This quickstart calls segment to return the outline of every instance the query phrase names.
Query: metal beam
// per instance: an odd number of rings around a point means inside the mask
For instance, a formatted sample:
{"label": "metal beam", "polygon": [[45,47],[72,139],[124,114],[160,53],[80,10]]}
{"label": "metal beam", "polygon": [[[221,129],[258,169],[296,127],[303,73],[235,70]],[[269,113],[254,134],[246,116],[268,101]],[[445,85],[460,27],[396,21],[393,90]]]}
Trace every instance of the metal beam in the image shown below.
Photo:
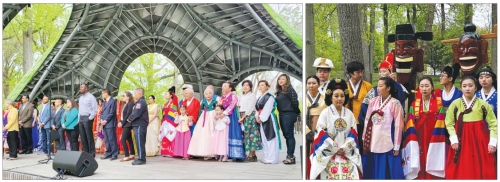
{"label": "metal beam", "polygon": [[160,29],[161,25],[163,25],[163,23],[168,15],[170,14],[173,9],[174,11],[174,6],[178,6],[175,4],[171,4],[168,9],[166,13],[162,17],[159,22],[154,31],[153,34],[157,34],[159,29]]}
{"label": "metal beam", "polygon": [[230,50],[232,65],[231,63],[231,68],[234,76],[234,74],[235,70],[236,72],[235,65],[235,57],[233,47],[233,42],[230,42],[230,47],[229,45]]}
{"label": "metal beam", "polygon": [[298,64],[302,64],[302,59],[298,58],[280,39],[275,35],[273,31],[270,30],[270,29],[264,22],[257,14],[248,3],[247,5],[247,3],[243,5],[254,19],[257,21],[264,30],[265,32],[269,34],[274,41],[278,43],[280,48],[281,48],[288,54],[289,54],[292,59]]}
{"label": "metal beam", "polygon": [[247,69],[242,70],[237,73],[232,77],[231,78],[231,82],[242,75],[255,71],[262,70],[277,71],[282,72],[291,76],[300,81],[303,79],[296,74],[284,69],[278,67],[264,66],[256,66],[252,67],[248,67]]}
{"label": "metal beam", "polygon": [[[154,39],[158,39],[166,41],[171,43],[176,48],[180,50],[188,59],[191,63],[191,64],[196,66],[195,61],[189,53],[182,47],[176,42],[167,37],[155,35],[155,36],[150,35],[148,36],[143,36],[129,42],[126,46],[122,48],[120,53],[116,56],[112,63],[110,67],[110,70],[112,70],[120,56],[132,46],[141,41],[154,38]],[[194,69],[200,84],[199,83],[199,88],[200,92],[202,90],[202,86],[201,82],[202,78],[200,74],[198,69]],[[111,71],[108,71],[108,72],[104,81],[104,87],[106,87],[109,80],[110,75]]]}
{"label": "metal beam", "polygon": [[[55,80],[59,80],[61,78],[76,70],[86,59],[91,52],[91,51],[96,45],[97,44],[92,44],[87,50],[85,54],[81,57],[79,61],[75,64],[74,65],[71,70],[67,70],[63,75],[56,78]],[[98,41],[102,38],[109,29],[113,22],[117,20],[118,15],[119,15],[123,8],[123,5],[120,5],[118,9],[105,27],[98,37],[97,40]],[[45,85],[42,89],[43,90],[45,90],[48,86],[49,85]],[[70,42],[69,40],[66,42]],[[60,51],[63,49],[59,49]]]}
{"label": "metal beam", "polygon": [[235,36],[234,38],[238,40],[244,38],[248,36],[262,31],[262,29],[256,29],[251,31]]}
{"label": "metal beam", "polygon": [[243,47],[248,48],[276,57],[289,65],[300,73],[303,70],[297,65],[302,65],[302,63],[298,64],[294,62],[292,62],[276,54],[259,47],[246,44],[239,41],[233,38],[231,38],[217,30],[212,27],[206,23],[190,8],[188,4],[182,4],[184,9],[189,13],[194,20],[213,33],[214,33],[218,36],[226,40],[228,40]]}
{"label": "metal beam", "polygon": [[201,64],[199,64],[201,65],[197,68],[200,69],[203,67],[215,57],[224,47],[226,47],[229,42],[230,41],[225,41],[227,42],[223,43],[223,45],[221,45],[218,49],[214,51],[212,55],[211,55]]}
{"label": "metal beam", "polygon": [[191,40],[198,31],[200,27],[198,26],[196,26],[194,30],[190,32],[190,33],[186,39],[181,43],[182,46],[186,46],[189,40]]}
{"label": "metal beam", "polygon": [[80,29],[83,23],[87,17],[90,8],[90,4],[86,4],[85,10],[83,13],[82,17],[67,39],[59,50],[54,57],[48,67],[48,69],[46,69],[42,75],[42,76],[38,81],[33,89],[30,94],[30,98],[34,98],[33,97],[36,92],[40,87],[43,82],[49,73],[51,67],[55,66],[54,65],[58,60],[64,50],[69,44],[71,41],[71,40],[77,33]]}
{"label": "metal beam", "polygon": [[246,12],[245,10],[239,10],[241,11],[237,11],[232,13],[225,14],[220,16],[217,16],[210,18],[205,19],[204,21],[208,23],[214,20],[224,19],[224,18],[228,17],[232,17],[238,15],[239,15]]}
{"label": "metal beam", "polygon": [[152,35],[151,30],[147,28],[147,27],[142,20],[138,19],[135,15],[135,14],[129,11],[125,11],[138,25],[139,23],[139,27],[140,25],[142,29],[143,28],[145,32],[143,33],[146,33],[150,35]]}
{"label": "metal beam", "polygon": [[97,86],[100,86],[100,88],[105,88],[105,87],[96,81],[95,81],[89,77],[78,70],[76,70],[75,73],[76,73],[83,77]]}

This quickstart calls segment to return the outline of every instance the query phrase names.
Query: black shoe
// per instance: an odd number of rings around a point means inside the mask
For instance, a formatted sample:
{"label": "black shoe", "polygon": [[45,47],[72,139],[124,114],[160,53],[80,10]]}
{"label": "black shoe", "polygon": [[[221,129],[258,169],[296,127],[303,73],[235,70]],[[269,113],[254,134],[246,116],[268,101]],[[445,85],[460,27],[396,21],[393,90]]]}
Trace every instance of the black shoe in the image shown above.
{"label": "black shoe", "polygon": [[136,161],[132,162],[132,165],[142,165],[146,164],[146,162],[141,160],[134,160]]}
{"label": "black shoe", "polygon": [[112,157],[110,156],[107,156],[99,158],[102,160],[109,159]]}
{"label": "black shoe", "polygon": [[110,161],[116,160],[117,159],[116,155],[115,157],[111,157]]}
{"label": "black shoe", "polygon": [[22,151],[17,154],[26,154],[28,152],[26,151]]}
{"label": "black shoe", "polygon": [[33,154],[33,151],[29,151],[24,154]]}

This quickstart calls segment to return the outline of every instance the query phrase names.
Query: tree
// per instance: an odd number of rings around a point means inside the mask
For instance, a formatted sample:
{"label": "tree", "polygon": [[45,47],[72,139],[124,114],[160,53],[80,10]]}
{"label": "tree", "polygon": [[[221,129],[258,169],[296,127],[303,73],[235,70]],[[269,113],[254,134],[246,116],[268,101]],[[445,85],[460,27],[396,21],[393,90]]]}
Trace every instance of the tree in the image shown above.
{"label": "tree", "polygon": [[302,25],[303,25],[302,18],[302,4],[269,4],[273,9],[274,10],[284,18],[288,23],[302,34],[303,34]]}
{"label": "tree", "polygon": [[[174,79],[173,79],[175,75],[174,71],[176,67],[169,59],[162,55],[157,53],[149,53],[141,56],[134,60],[129,66],[125,72],[122,79],[120,84],[119,93],[126,91],[133,91],[134,89],[139,87],[144,88],[146,97],[153,94],[156,98],[156,103],[161,104],[165,103],[164,93],[172,86],[174,85]],[[182,77],[178,77],[180,78],[176,78],[177,83],[183,83]],[[176,92],[180,100],[182,97],[182,92],[178,91],[180,92]],[[180,88],[181,84],[177,84],[175,88]]]}
{"label": "tree", "polygon": [[[497,38],[493,38],[490,43],[491,47],[491,66],[494,72],[497,73],[497,57]],[[493,26],[497,24],[497,4],[495,3],[492,4],[491,19],[492,17],[491,29],[492,33],[494,31],[493,28],[494,28]]]}
{"label": "tree", "polygon": [[468,24],[472,23],[473,13],[472,4],[465,4],[464,7],[464,14],[465,16],[464,21],[464,25],[467,24]]}
{"label": "tree", "polygon": [[314,5],[312,4],[306,4],[305,10],[306,26],[305,25],[306,31],[306,43],[305,47],[306,53],[306,59],[302,62],[305,62],[306,67],[306,71],[305,73],[306,77],[310,75],[315,75],[316,71],[315,71],[314,67],[312,67],[314,61],[316,57],[315,52],[315,34],[314,13],[313,8],[314,10]]}
{"label": "tree", "polygon": [[[363,53],[358,51],[359,47],[362,43],[360,21],[359,12],[358,14],[359,8],[358,4],[338,4],[337,6],[338,14],[339,30],[341,42],[342,51],[343,69],[346,74],[348,73],[346,68],[348,63],[353,61],[358,60],[358,61],[363,59]],[[347,75],[345,79],[347,80]]]}
{"label": "tree", "polygon": [[383,19],[384,35],[384,53],[389,53],[388,42],[387,38],[389,34],[388,25],[388,6],[387,4],[383,4],[382,6],[383,12]]}

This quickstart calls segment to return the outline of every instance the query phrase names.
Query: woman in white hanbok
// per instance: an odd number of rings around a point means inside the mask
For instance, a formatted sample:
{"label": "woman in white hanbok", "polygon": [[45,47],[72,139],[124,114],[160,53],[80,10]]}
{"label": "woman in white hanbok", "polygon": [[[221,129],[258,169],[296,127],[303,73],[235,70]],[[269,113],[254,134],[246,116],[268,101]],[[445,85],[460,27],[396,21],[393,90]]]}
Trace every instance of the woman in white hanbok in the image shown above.
{"label": "woman in white hanbok", "polygon": [[320,179],[339,180],[343,180],[360,179],[362,174],[361,156],[357,144],[356,120],[352,112],[348,109],[342,106],[347,103],[348,94],[346,81],[339,79],[335,79],[329,82],[326,92],[325,104],[329,106],[321,112],[316,127],[315,139],[313,144],[315,149],[310,156],[311,164],[311,170],[310,175],[311,179],[315,179],[319,175],[321,175]]}
{"label": "woman in white hanbok", "polygon": [[264,80],[260,80],[258,84],[259,91],[261,92],[261,96],[257,100],[255,107],[256,108],[255,121],[260,124],[260,131],[262,140],[262,144],[264,155],[264,159],[260,161],[265,164],[278,164],[279,160],[279,151],[281,147],[280,142],[281,144],[278,129],[278,124],[274,112],[276,108],[276,104],[274,96],[268,92],[269,86],[268,82]]}

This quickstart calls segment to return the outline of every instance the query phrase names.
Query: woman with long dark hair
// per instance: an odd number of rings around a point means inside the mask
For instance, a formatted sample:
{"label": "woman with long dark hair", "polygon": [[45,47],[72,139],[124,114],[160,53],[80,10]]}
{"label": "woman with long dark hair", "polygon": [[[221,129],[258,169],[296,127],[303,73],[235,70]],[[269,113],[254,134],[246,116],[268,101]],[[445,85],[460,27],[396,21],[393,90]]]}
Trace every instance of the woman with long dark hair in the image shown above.
{"label": "woman with long dark hair", "polygon": [[294,129],[294,125],[297,120],[298,113],[300,115],[300,110],[298,107],[298,98],[297,94],[293,88],[291,84],[290,78],[287,74],[282,74],[278,77],[278,81],[276,87],[276,98],[277,106],[279,114],[280,126],[286,141],[287,151],[287,156],[283,163],[286,164],[295,164],[296,160],[294,155],[295,147]]}
{"label": "woman with long dark hair", "polygon": [[397,98],[397,91],[394,80],[388,77],[379,78],[377,90],[380,95],[370,100],[367,111],[368,114],[364,122],[363,142],[363,179],[404,179],[404,175],[401,160],[400,146],[402,138],[404,122],[403,121],[403,114],[404,112],[400,102]]}
{"label": "woman with long dark hair", "polygon": [[495,163],[496,162],[495,155],[497,143],[497,119],[493,110],[490,105],[485,101],[476,97],[475,93],[478,89],[478,83],[475,77],[471,76],[465,76],[461,82],[461,88],[464,96],[452,102],[447,111],[445,122],[450,138],[451,146],[449,150],[445,169],[446,179],[497,179],[497,171]]}
{"label": "woman with long dark hair", "polygon": [[[135,152],[132,131],[132,127],[131,122],[127,122],[128,117],[129,117],[132,112],[134,105],[134,98],[130,92],[127,91],[123,93],[122,98],[125,103],[122,112],[118,126],[122,128],[121,140],[124,151],[125,156],[124,158],[120,160],[120,162],[127,161],[134,159]],[[128,141],[128,146],[127,144]]]}
{"label": "woman with long dark hair", "polygon": [[163,108],[163,113],[162,124],[160,128],[160,136],[159,140],[161,141],[161,147],[160,154],[165,157],[173,157],[173,144],[175,137],[176,129],[177,125],[174,121],[175,119],[175,115],[178,111],[178,99],[175,93],[175,86],[172,86],[165,94],[166,102]]}
{"label": "woman with long dark hair", "polygon": [[65,128],[66,135],[68,138],[70,142],[70,150],[73,151],[79,151],[79,144],[78,139],[79,135],[78,116],[78,104],[73,100],[75,99],[67,99],[66,104],[67,108],[64,114],[62,115],[61,120],[61,125],[64,130]]}

